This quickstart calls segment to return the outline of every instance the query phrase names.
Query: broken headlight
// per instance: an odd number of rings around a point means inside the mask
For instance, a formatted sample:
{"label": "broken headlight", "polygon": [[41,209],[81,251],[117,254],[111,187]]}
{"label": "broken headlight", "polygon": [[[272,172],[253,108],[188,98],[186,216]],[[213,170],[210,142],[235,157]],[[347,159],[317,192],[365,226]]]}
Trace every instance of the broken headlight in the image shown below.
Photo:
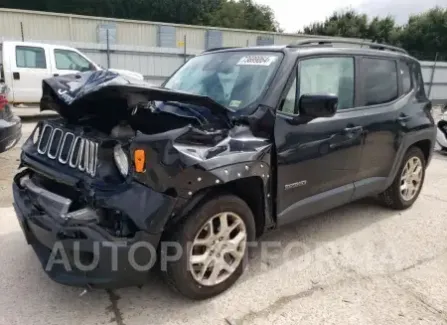
{"label": "broken headlight", "polygon": [[120,144],[117,144],[114,148],[114,157],[115,163],[117,167],[121,174],[125,177],[128,175],[129,171],[129,160],[127,155]]}

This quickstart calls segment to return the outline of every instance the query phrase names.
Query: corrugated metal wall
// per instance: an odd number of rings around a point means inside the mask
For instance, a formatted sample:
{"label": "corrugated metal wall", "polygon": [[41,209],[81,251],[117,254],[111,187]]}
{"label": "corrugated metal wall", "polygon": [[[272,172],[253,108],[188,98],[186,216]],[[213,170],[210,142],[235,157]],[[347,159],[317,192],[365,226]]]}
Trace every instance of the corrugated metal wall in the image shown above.
{"label": "corrugated metal wall", "polygon": [[35,39],[44,36],[49,40],[54,40],[69,39],[70,35],[69,16],[49,16],[36,14],[31,12],[19,11],[10,12],[10,10],[0,9],[0,35],[12,38],[20,38],[22,34],[21,22],[23,27],[23,33],[30,39]]}
{"label": "corrugated metal wall", "polygon": [[23,37],[27,41],[33,41],[59,44],[78,48],[96,62],[107,68],[106,46],[104,40],[104,25],[112,25],[114,34],[110,36],[110,67],[137,71],[145,75],[146,79],[154,83],[160,83],[181,65],[187,58],[212,47],[231,46],[237,46],[241,47],[272,43],[281,45],[290,43],[307,37],[303,35],[284,34],[208,27],[158,23],[61,14],[4,9],[0,9],[0,40],[19,40]]}
{"label": "corrugated metal wall", "polygon": [[97,43],[97,26],[101,24],[113,22],[117,24],[117,44],[141,46],[157,46],[157,35],[160,26],[169,26],[175,28],[177,44],[182,42],[186,35],[188,48],[205,50],[205,36],[207,30],[222,30],[223,46],[242,46],[255,45],[258,37],[273,37],[276,44],[283,44],[292,42],[305,37],[304,35],[271,33],[267,32],[242,30],[171,24],[93,17],[18,10],[0,8],[0,36],[16,38],[21,38],[21,22],[23,26],[25,40],[30,40],[40,39],[45,40],[54,40],[91,43]]}
{"label": "corrugated metal wall", "polygon": [[425,85],[426,92],[434,104],[447,103],[447,62],[421,61],[422,72]]}

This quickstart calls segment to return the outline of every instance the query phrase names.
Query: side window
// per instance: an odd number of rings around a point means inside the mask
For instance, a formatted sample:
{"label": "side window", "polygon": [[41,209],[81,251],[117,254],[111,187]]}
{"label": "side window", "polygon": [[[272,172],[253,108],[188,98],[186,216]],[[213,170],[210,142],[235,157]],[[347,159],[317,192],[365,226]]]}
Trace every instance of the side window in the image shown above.
{"label": "side window", "polygon": [[296,102],[296,94],[297,90],[296,86],[297,86],[296,78],[294,78],[294,80],[289,90],[284,102],[282,109],[283,112],[291,114],[294,114]]}
{"label": "side window", "polygon": [[405,62],[401,62],[401,65],[400,72],[402,80],[403,92],[405,94],[409,93],[413,88],[413,80],[411,70],[409,65]]}
{"label": "side window", "polygon": [[67,70],[86,71],[91,70],[90,62],[76,52],[68,50],[58,50],[54,50],[56,66],[57,70]]}
{"label": "side window", "polygon": [[332,94],[338,96],[338,110],[354,107],[355,80],[354,79],[354,58],[350,57],[325,57],[323,58],[316,58],[303,60],[299,65],[299,92],[300,96],[306,94]]}
{"label": "side window", "polygon": [[367,106],[381,104],[393,101],[398,98],[398,87],[397,68],[396,61],[392,60],[382,59],[362,58],[362,63],[364,82],[364,92],[365,100],[364,105]]}
{"label": "side window", "polygon": [[42,48],[37,47],[33,47],[17,46],[16,49],[16,63],[18,68],[27,68],[42,69],[46,69],[47,65],[46,63],[45,50]]}

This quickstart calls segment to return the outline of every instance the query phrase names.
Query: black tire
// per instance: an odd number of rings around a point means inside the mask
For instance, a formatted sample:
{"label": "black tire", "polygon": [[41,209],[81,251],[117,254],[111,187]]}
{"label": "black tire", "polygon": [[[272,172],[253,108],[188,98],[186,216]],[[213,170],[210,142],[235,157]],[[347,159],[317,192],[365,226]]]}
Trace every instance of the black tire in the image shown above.
{"label": "black tire", "polygon": [[[417,199],[423,186],[425,178],[425,174],[426,164],[425,157],[423,153],[420,148],[416,147],[411,147],[407,152],[404,157],[402,161],[401,165],[397,173],[393,182],[388,189],[379,195],[379,197],[384,204],[389,207],[398,210],[403,210],[408,208],[412,206]],[[401,177],[404,168],[408,161],[414,157],[419,158],[422,163],[422,174],[421,185],[412,199],[407,201],[403,199],[400,189]]]}
{"label": "black tire", "polygon": [[[245,257],[234,272],[224,281],[214,286],[204,286],[198,283],[193,277],[188,267],[189,252],[185,251],[189,243],[192,243],[199,230],[214,216],[222,212],[232,212],[238,215],[245,224],[247,243],[255,239],[255,221],[251,210],[243,200],[235,196],[226,194],[212,197],[206,200],[193,210],[185,219],[166,235],[163,241],[175,242],[180,244],[184,251],[179,260],[166,263],[165,267],[162,266],[161,271],[164,279],[172,289],[191,299],[198,300],[208,299],[223,292],[232,286],[243,273],[247,259],[248,249],[248,244],[245,250]],[[165,252],[161,251],[161,254],[170,254],[167,256],[173,256],[176,252]]]}

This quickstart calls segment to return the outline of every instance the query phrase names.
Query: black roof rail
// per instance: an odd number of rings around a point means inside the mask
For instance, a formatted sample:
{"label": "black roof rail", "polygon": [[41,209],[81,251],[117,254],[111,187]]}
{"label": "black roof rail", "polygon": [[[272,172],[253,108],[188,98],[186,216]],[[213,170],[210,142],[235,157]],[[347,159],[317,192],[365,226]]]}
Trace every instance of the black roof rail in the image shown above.
{"label": "black roof rail", "polygon": [[236,49],[241,47],[216,47],[218,48],[214,48],[208,49],[202,52],[203,53],[212,52],[221,50],[230,49]]}
{"label": "black roof rail", "polygon": [[288,45],[287,48],[296,48],[304,46],[311,46],[314,44],[320,46],[331,45],[335,43],[340,44],[352,44],[361,45],[372,49],[381,50],[388,50],[401,53],[408,54],[408,52],[401,48],[389,45],[384,44],[358,40],[340,39],[332,39],[318,38],[316,39],[310,39],[296,42]]}

